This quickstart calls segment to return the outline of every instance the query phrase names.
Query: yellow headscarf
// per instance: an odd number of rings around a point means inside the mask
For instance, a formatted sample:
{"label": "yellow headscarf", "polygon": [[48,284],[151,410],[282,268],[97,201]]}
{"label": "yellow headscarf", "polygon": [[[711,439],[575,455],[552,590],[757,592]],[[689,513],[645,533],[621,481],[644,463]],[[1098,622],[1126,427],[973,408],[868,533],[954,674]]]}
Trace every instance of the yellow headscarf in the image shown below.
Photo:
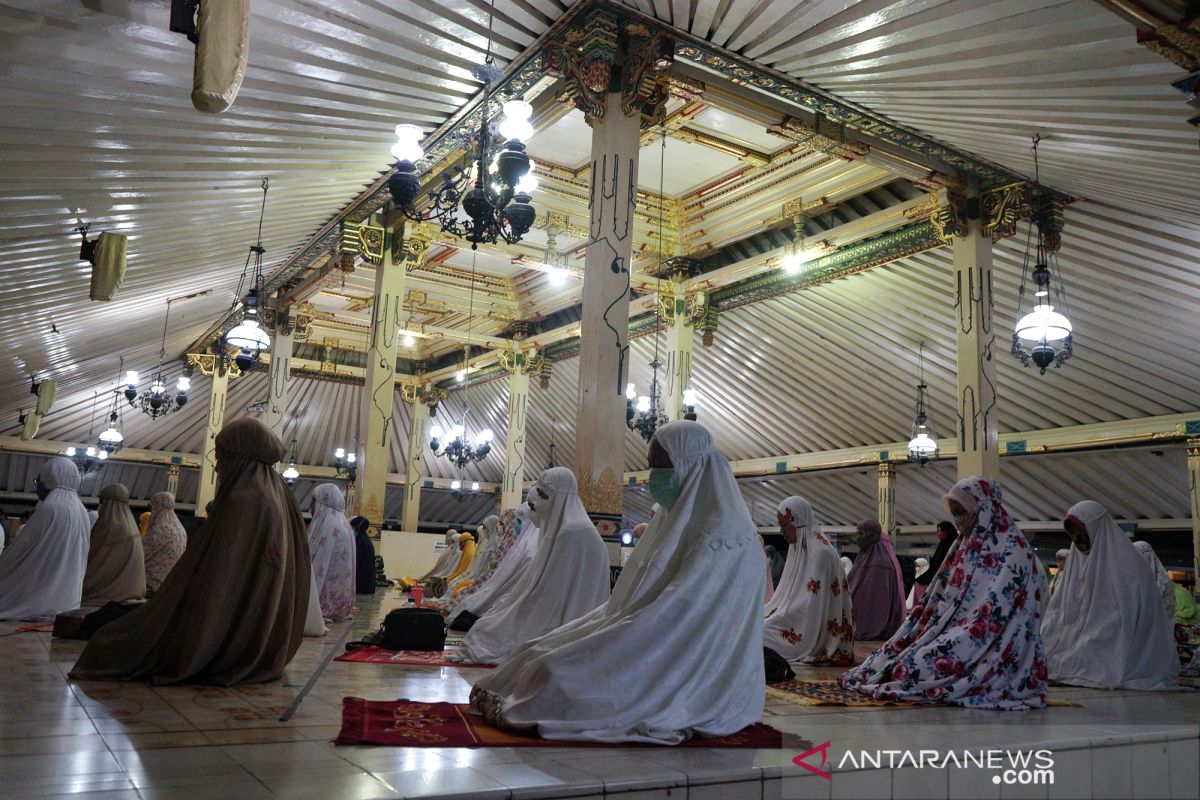
{"label": "yellow headscarf", "polygon": [[475,545],[473,537],[468,533],[462,533],[459,542],[461,553],[459,560],[454,570],[446,579],[447,585],[456,578],[468,569],[474,557],[475,551]]}
{"label": "yellow headscarf", "polygon": [[149,524],[152,516],[152,512],[148,511],[141,514],[138,519],[140,538],[144,540],[146,538],[149,528]]}

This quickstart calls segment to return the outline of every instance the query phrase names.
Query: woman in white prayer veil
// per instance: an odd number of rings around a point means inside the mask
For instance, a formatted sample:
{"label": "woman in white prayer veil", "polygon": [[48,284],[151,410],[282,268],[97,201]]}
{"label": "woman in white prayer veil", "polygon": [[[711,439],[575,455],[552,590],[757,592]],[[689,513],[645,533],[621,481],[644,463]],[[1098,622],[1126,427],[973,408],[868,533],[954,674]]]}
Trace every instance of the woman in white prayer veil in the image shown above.
{"label": "woman in white prayer veil", "polygon": [[463,590],[477,581],[489,565],[500,530],[500,518],[496,515],[488,515],[477,528],[477,549],[467,570],[447,586],[447,593],[438,599],[446,606]]}
{"label": "woman in white prayer veil", "polygon": [[536,729],[545,739],[676,744],[693,736],[714,737],[732,734],[759,721],[763,713],[762,598],[765,564],[755,527],[726,460],[715,448],[710,434],[697,422],[676,421],[661,427],[650,442],[651,490],[662,505],[626,564],[609,601],[591,613],[525,646],[477,683],[471,694],[472,710],[503,726]]}
{"label": "woman in white prayer veil", "polygon": [[443,577],[450,572],[457,563],[459,552],[457,545],[460,535],[455,529],[451,528],[444,533],[444,546],[441,554],[430,569],[422,576],[415,578],[405,576],[398,581],[401,590],[408,590],[413,586],[418,585],[433,577]]}
{"label": "woman in white prayer veil", "polygon": [[533,516],[542,533],[536,557],[525,578],[511,593],[504,606],[485,614],[470,630],[451,660],[467,663],[497,663],[527,643],[566,623],[573,621],[604,603],[609,593],[609,559],[606,547],[579,498],[576,478],[568,468],[556,467],[544,471],[535,484]]}
{"label": "woman in white prayer veil", "polygon": [[853,562],[849,557],[845,556],[840,556],[840,562],[844,571],[844,575],[848,577],[853,567]]}
{"label": "woman in white prayer veil", "polygon": [[527,573],[527,569],[534,559],[538,549],[540,534],[538,527],[532,520],[529,504],[535,496],[536,488],[531,488],[524,503],[516,510],[521,521],[520,532],[515,543],[509,549],[491,577],[472,594],[457,603],[447,616],[452,622],[461,613],[466,612],[477,618],[498,607],[502,600],[521,580]]}
{"label": "woman in white prayer veil", "polygon": [[31,516],[0,558],[0,619],[23,620],[51,617],[58,613],[78,608],[82,598],[82,586],[89,554],[90,528],[87,512],[77,494],[81,477],[75,465],[66,457],[55,457],[46,462],[38,473],[36,487],[40,502]]}
{"label": "woman in white prayer veil", "polygon": [[1135,541],[1133,546],[1149,565],[1154,573],[1160,599],[1167,616],[1169,633],[1174,641],[1174,631],[1176,607],[1174,584],[1162,563],[1151,545],[1144,541]]}
{"label": "woman in white prayer veil", "polygon": [[323,618],[335,622],[343,621],[353,615],[355,598],[355,546],[354,533],[345,514],[345,499],[339,487],[331,482],[316,486],[312,496],[312,517],[308,529],[308,537],[314,581],[320,592],[320,607]]}
{"label": "woman in white prayer veil", "polygon": [[789,544],[783,575],[771,601],[765,610],[763,646],[774,651],[789,662],[813,665],[850,666],[854,663],[853,651],[854,631],[852,603],[847,580],[838,556],[818,525],[809,501],[794,495],[784,500],[778,508],[777,514],[782,534]]}
{"label": "woman in white prayer veil", "polygon": [[1084,501],[1070,508],[1063,525],[1074,542],[1041,624],[1050,679],[1087,687],[1151,690],[1175,690],[1179,663],[1153,575],[1124,532],[1098,502]]}

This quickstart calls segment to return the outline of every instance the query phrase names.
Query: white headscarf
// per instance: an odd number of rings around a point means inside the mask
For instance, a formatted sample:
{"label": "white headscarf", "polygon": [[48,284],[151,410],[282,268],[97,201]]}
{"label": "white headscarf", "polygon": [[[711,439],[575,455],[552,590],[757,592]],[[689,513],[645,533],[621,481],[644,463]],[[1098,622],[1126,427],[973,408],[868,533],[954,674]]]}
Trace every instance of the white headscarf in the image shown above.
{"label": "white headscarf", "polygon": [[789,547],[782,577],[770,603],[766,604],[763,644],[791,662],[848,666],[853,663],[854,632],[852,603],[847,580],[838,556],[818,525],[810,503],[802,497],[789,497],[780,504],[778,512],[790,516],[797,533],[797,542]]}
{"label": "white headscarf", "polygon": [[427,575],[428,578],[448,576],[456,567],[462,552],[458,545],[461,538],[461,533],[454,529],[448,529],[445,538],[445,547],[437,562]]}
{"label": "white headscarf", "polygon": [[1153,571],[1161,602],[1165,610],[1172,639],[1175,621],[1176,604],[1174,584],[1151,545],[1144,541],[1135,541],[1132,545],[1147,562]]}
{"label": "white headscarf", "polygon": [[[530,518],[530,508],[527,502],[518,507],[518,515],[522,521],[520,534],[487,582],[458,606],[452,609],[447,618],[452,620],[461,612],[466,611],[478,617],[497,606],[503,597],[516,586],[533,560],[538,549],[540,531]],[[526,501],[533,499],[535,489],[531,488]]]}
{"label": "white headscarf", "polygon": [[579,498],[577,481],[570,469],[555,467],[542,473],[535,485],[533,516],[541,531],[537,554],[525,577],[506,597],[504,602],[485,614],[471,629],[453,658],[466,663],[497,663],[528,642],[591,611],[607,599],[609,590],[609,560],[607,550]]}
{"label": "white headscarf", "polygon": [[456,580],[456,584],[462,580],[477,580],[487,566],[491,553],[494,549],[499,529],[500,521],[498,515],[488,515],[478,527],[477,549],[471,563],[465,573]]}
{"label": "white headscarf", "polygon": [[929,559],[922,557],[918,557],[914,563],[915,568],[914,575],[914,582],[911,587],[906,601],[906,607],[909,611],[914,607],[916,590],[918,585],[915,581],[915,578],[924,574],[929,568]]}
{"label": "white headscarf", "polygon": [[321,613],[325,618],[337,621],[350,617],[354,606],[355,554],[354,533],[345,514],[345,499],[337,484],[327,483],[317,486],[312,497],[314,504],[313,515],[308,528],[308,536],[314,581],[320,592]]}
{"label": "white headscarf", "polygon": [[609,601],[586,616],[526,646],[478,682],[472,693],[472,706],[509,727],[536,727],[545,738],[583,741],[677,743],[692,736],[723,736],[760,721],[763,709],[762,598],[765,564],[754,526],[726,460],[715,449],[711,436],[698,422],[678,421],[661,427],[654,437],[670,457],[681,492],[673,505],[656,514],[625,567]]}
{"label": "white headscarf", "polygon": [[1153,575],[1117,523],[1098,502],[1084,501],[1073,506],[1067,514],[1086,528],[1091,544],[1086,555],[1073,546],[1041,624],[1050,679],[1095,688],[1175,689],[1179,664]]}
{"label": "white headscarf", "polygon": [[848,577],[853,567],[853,561],[847,556],[840,556],[840,562],[843,568],[844,575]]}
{"label": "white headscarf", "polygon": [[90,538],[90,525],[87,513],[77,494],[81,477],[73,461],[63,457],[55,457],[46,462],[39,471],[38,478],[43,487],[49,491],[0,560],[0,619],[24,620],[50,617],[79,607],[82,597],[82,586],[87,564]]}

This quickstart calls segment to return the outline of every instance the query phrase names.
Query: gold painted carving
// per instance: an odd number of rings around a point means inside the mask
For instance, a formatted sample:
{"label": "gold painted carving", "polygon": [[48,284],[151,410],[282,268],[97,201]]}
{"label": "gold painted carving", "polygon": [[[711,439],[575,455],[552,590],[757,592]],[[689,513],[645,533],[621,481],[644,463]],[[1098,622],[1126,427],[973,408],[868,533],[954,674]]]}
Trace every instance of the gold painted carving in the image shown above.
{"label": "gold painted carving", "polygon": [[385,228],[356,223],[347,220],[342,223],[342,253],[361,256],[365,261],[375,265],[381,264],[383,260],[385,241]]}
{"label": "gold painted carving", "polygon": [[936,195],[930,195],[936,206],[929,218],[942,241],[949,242],[956,236],[965,236],[967,228],[966,202],[962,196],[951,192],[947,197],[946,205],[936,205]]}
{"label": "gold painted carving", "polygon": [[1031,185],[1028,181],[1018,181],[1007,185],[994,188],[981,193],[980,198],[984,232],[994,241],[1014,235],[1018,221],[1029,216],[1032,210],[1030,201]]}
{"label": "gold painted carving", "polygon": [[406,272],[412,272],[424,266],[434,238],[432,230],[427,223],[419,223],[408,230],[403,240],[402,249]]}
{"label": "gold painted carving", "polygon": [[582,472],[579,477],[579,490],[580,498],[586,510],[591,513],[620,515],[623,501],[623,487],[618,481],[611,468],[606,467],[602,472],[598,481],[593,481],[588,471]]}
{"label": "gold painted carving", "polygon": [[845,141],[846,126],[818,114],[811,125],[793,117],[786,117],[778,124],[767,128],[768,133],[800,143],[813,151],[828,154],[843,160],[850,161],[862,158],[870,152],[870,148],[865,144]]}
{"label": "gold painted carving", "polygon": [[412,403],[418,401],[422,396],[422,392],[419,384],[407,381],[403,381],[398,383],[399,392],[402,400]]}
{"label": "gold painted carving", "polygon": [[428,406],[433,409],[448,396],[448,390],[434,386],[424,386],[421,391],[421,400]]}
{"label": "gold painted carving", "polygon": [[232,380],[241,376],[242,372],[232,360],[227,358],[205,353],[188,353],[186,362],[197,369],[203,376],[212,377],[219,370],[228,375]]}
{"label": "gold painted carving", "polygon": [[527,351],[499,350],[498,357],[500,366],[512,375],[518,372],[529,375],[539,375],[545,362],[545,357],[535,351],[525,352]]}
{"label": "gold painted carving", "polygon": [[1153,34],[1138,33],[1139,43],[1182,69],[1191,72],[1200,70],[1200,35],[1194,31],[1181,28],[1177,25],[1165,24],[1154,28]]}

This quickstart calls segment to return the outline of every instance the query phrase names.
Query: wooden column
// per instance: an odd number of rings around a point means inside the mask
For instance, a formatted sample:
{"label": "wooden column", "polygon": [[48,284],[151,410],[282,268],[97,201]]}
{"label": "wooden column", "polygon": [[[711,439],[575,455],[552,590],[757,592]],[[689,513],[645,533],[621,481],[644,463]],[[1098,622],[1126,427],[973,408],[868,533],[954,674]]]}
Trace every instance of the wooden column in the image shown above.
{"label": "wooden column", "polygon": [[214,499],[217,485],[215,440],[222,427],[224,421],[229,378],[228,372],[219,367],[213,370],[210,380],[209,408],[201,464],[201,471],[195,512],[198,517],[207,517],[206,505]]}
{"label": "wooden column", "polygon": [[1189,475],[1190,503],[1191,512],[1193,557],[1194,573],[1196,584],[1194,591],[1200,590],[1200,438],[1190,438],[1187,442],[1187,463]]}
{"label": "wooden column", "polygon": [[405,464],[405,479],[401,530],[415,533],[419,527],[419,512],[425,451],[427,446],[427,432],[429,416],[429,407],[425,401],[424,393],[415,386],[405,385],[403,392],[410,409],[410,429]]}
{"label": "wooden column", "polygon": [[694,336],[688,300],[683,283],[692,275],[699,273],[699,262],[689,258],[677,256],[669,259],[664,263],[670,275],[670,284],[662,284],[659,301],[659,314],[665,325],[663,366],[665,379],[662,399],[665,412],[671,420],[683,419],[684,412],[683,392],[689,388],[691,376]]}
{"label": "wooden column", "polygon": [[957,371],[957,431],[958,437],[957,474],[960,479],[975,475],[995,480],[999,472],[995,334],[993,327],[992,267],[992,242],[983,230],[977,214],[968,214],[964,232],[953,239],[953,273],[956,315]]}
{"label": "wooden column", "polygon": [[623,114],[620,94],[611,93],[606,96],[606,111],[602,118],[590,118],[592,129],[592,181],[588,245],[586,250],[581,333],[575,468],[583,504],[604,533],[615,532],[621,516],[624,442],[626,435],[624,389],[628,373],[629,350],[627,340],[630,257],[632,253],[641,120]]}
{"label": "wooden column", "polygon": [[896,471],[894,465],[888,462],[881,462],[878,467],[878,519],[884,531],[890,533],[896,526],[895,505],[895,499],[896,495],[895,488]]}
{"label": "wooden column", "polygon": [[167,478],[166,491],[172,494],[173,497],[177,495],[180,472],[180,466],[177,464],[173,464],[168,467]]}
{"label": "wooden column", "polygon": [[[293,345],[293,332],[291,326],[281,320],[274,331],[270,354],[270,362],[267,410],[264,423],[286,445],[290,442],[285,436],[284,426],[287,407],[290,378],[290,367]],[[281,309],[276,313],[286,319],[287,309]]]}
{"label": "wooden column", "polygon": [[393,433],[393,399],[399,331],[404,317],[403,306],[406,273],[403,252],[404,218],[392,212],[385,215],[383,248],[381,262],[376,267],[374,293],[365,380],[360,399],[360,417],[359,430],[365,434],[356,480],[357,513],[367,518],[373,526],[381,527],[384,518],[386,482],[389,466],[391,440]]}

